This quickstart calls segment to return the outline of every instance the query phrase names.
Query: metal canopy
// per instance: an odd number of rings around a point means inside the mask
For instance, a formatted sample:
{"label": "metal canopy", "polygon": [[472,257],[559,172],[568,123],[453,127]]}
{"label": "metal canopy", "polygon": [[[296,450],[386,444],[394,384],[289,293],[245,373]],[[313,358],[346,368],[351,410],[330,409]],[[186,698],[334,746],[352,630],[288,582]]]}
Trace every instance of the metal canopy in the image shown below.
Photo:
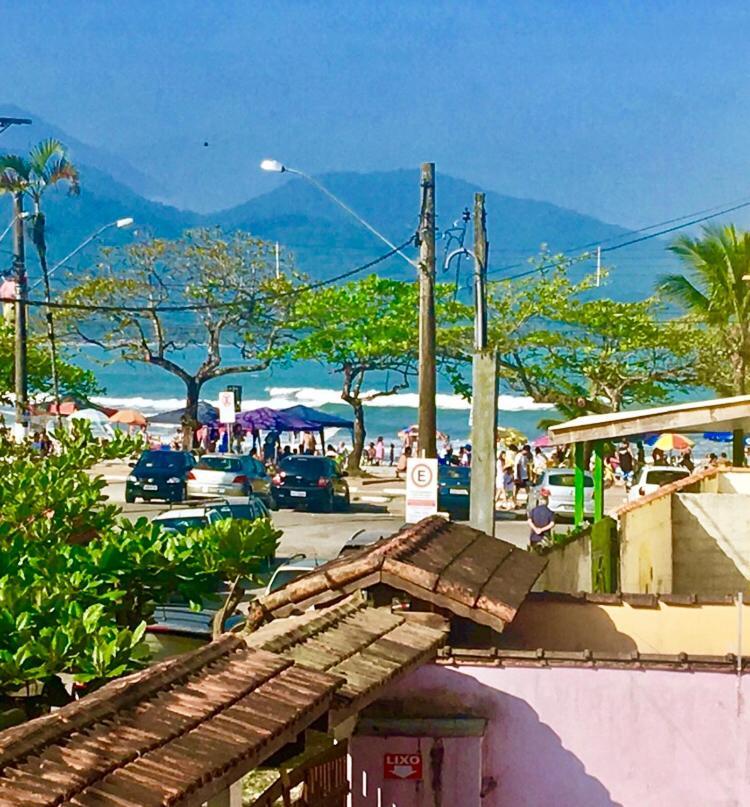
{"label": "metal canopy", "polygon": [[716,431],[733,432],[739,430],[750,433],[750,395],[688,403],[657,408],[636,410],[599,415],[590,415],[577,418],[549,428],[549,433],[552,444],[557,445],[599,440],[615,439],[655,432],[670,432],[675,431],[693,433]]}

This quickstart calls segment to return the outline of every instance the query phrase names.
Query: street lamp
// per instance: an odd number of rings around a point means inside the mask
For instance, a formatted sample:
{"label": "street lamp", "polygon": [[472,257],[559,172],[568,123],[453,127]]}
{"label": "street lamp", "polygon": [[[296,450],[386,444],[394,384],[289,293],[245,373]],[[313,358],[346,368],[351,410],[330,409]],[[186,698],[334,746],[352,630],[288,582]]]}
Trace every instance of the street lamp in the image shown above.
{"label": "street lamp", "polygon": [[397,246],[330,191],[325,186],[312,176],[273,159],[263,159],[260,164],[261,170],[278,173],[290,173],[301,177],[315,186],[325,195],[350,215],[365,228],[398,254],[414,268],[418,268],[418,264],[401,251]]}
{"label": "street lamp", "polygon": [[25,118],[10,117],[6,117],[0,116],[0,133],[4,132],[8,128],[13,125],[29,125],[32,123],[31,119]]}
{"label": "street lamp", "polygon": [[10,222],[0,236],[0,242],[2,242],[14,225],[18,219],[24,220],[28,218],[32,213],[25,211],[13,216]]}
{"label": "street lamp", "polygon": [[[102,226],[87,238],[73,250],[51,268],[48,273],[48,278],[58,269],[106,231],[112,228],[122,229],[131,226],[135,220],[131,217],[124,217]],[[29,288],[34,289],[44,281],[40,279]],[[45,302],[49,302],[48,298]]]}

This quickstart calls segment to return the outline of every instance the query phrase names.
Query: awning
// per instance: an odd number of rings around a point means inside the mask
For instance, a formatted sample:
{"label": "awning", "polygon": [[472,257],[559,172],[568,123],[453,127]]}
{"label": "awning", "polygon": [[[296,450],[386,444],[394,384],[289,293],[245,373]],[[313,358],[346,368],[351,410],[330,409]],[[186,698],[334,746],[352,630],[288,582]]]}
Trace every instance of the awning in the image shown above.
{"label": "awning", "polygon": [[300,417],[267,407],[262,407],[241,412],[236,416],[236,421],[246,430],[274,430],[278,432],[292,431],[296,432],[305,431],[318,431],[320,427],[315,423]]}
{"label": "awning", "polygon": [[296,405],[280,410],[282,413],[301,418],[309,422],[316,424],[316,430],[323,428],[342,428],[353,429],[353,421],[303,405]]}

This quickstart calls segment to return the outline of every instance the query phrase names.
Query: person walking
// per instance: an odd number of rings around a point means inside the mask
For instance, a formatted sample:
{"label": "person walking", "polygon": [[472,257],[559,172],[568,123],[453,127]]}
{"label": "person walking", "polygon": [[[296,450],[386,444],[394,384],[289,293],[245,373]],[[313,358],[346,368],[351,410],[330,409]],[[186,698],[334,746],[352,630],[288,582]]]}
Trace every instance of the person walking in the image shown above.
{"label": "person walking", "polygon": [[548,467],[548,462],[546,457],[542,451],[541,447],[537,446],[535,449],[533,460],[533,480],[534,484],[538,483],[543,477]]}
{"label": "person walking", "polygon": [[630,490],[633,480],[635,463],[633,454],[627,439],[623,439],[618,448],[617,453],[617,458],[621,476],[625,486],[626,490]]}
{"label": "person walking", "polygon": [[375,451],[374,464],[379,466],[384,464],[385,456],[385,450],[384,439],[382,436],[378,436],[375,445]]}
{"label": "person walking", "polygon": [[514,508],[518,508],[519,504],[519,494],[521,490],[525,491],[528,499],[530,468],[530,447],[524,446],[522,450],[516,455],[514,471],[514,491],[513,502]]}

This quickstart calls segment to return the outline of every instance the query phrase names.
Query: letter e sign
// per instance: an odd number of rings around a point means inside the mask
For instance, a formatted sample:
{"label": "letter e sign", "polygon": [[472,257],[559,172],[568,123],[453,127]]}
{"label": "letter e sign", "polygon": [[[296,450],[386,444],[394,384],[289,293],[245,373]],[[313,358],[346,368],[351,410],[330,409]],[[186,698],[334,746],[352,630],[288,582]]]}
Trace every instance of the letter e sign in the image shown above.
{"label": "letter e sign", "polygon": [[410,780],[422,780],[422,758],[421,753],[386,753],[384,756],[384,779]]}

